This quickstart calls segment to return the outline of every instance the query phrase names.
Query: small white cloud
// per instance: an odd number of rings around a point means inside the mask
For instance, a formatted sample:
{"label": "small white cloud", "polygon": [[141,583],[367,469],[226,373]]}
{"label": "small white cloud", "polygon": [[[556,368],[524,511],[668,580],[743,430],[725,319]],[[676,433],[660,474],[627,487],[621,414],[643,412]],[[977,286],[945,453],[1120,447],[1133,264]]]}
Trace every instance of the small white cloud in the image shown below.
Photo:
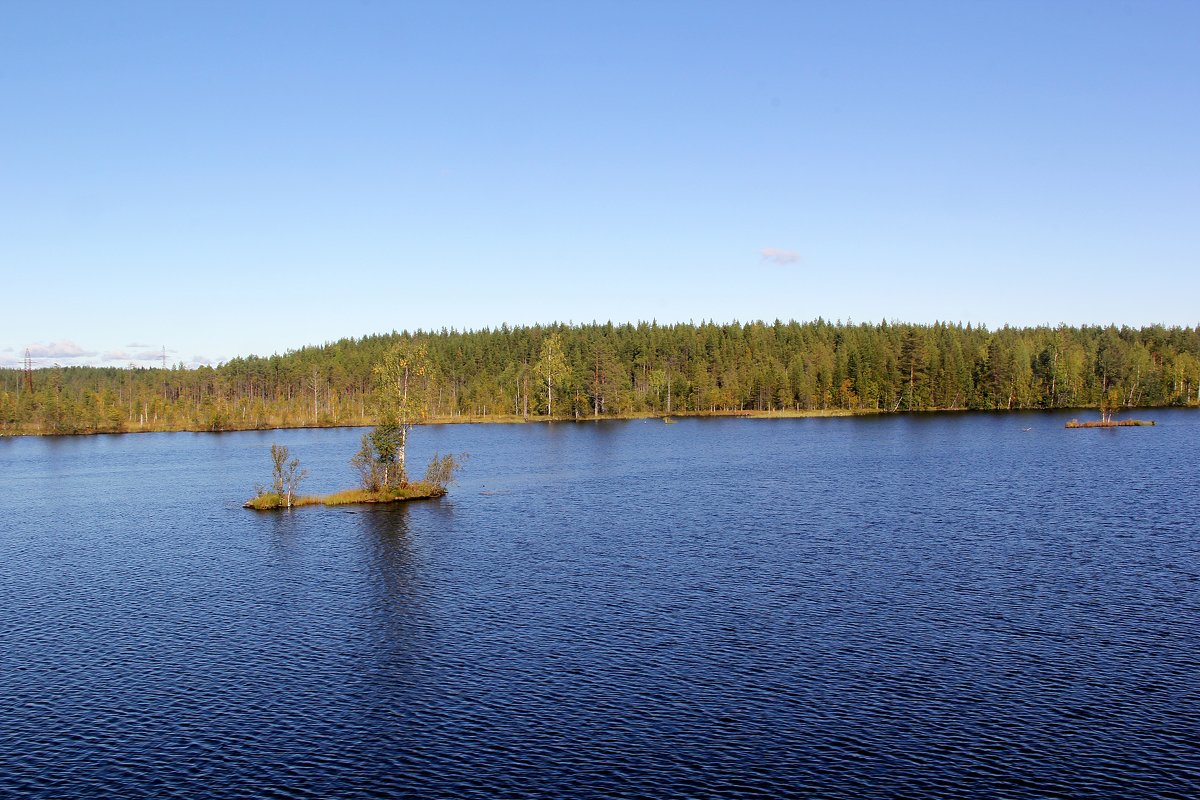
{"label": "small white cloud", "polygon": [[69,340],[62,340],[54,343],[36,343],[28,345],[26,349],[31,357],[36,358],[64,359],[87,358],[97,355],[95,351],[87,351],[75,343]]}
{"label": "small white cloud", "polygon": [[140,349],[151,348],[155,346],[151,344],[139,343],[136,342],[125,345],[126,348],[135,349]]}
{"label": "small white cloud", "polygon": [[191,362],[192,365],[199,366],[209,366],[213,365],[213,361],[201,355],[193,355]]}
{"label": "small white cloud", "polygon": [[[155,350],[144,350],[130,354],[130,359],[146,361],[160,360],[163,355],[163,349]],[[165,352],[169,355],[173,354],[175,351],[169,349]]]}
{"label": "small white cloud", "polygon": [[131,359],[132,357],[126,350],[111,350],[103,353],[102,359],[108,361],[126,361]]}
{"label": "small white cloud", "polygon": [[794,264],[800,262],[800,254],[794,251],[780,248],[770,247],[761,249],[760,253],[762,260],[781,265]]}

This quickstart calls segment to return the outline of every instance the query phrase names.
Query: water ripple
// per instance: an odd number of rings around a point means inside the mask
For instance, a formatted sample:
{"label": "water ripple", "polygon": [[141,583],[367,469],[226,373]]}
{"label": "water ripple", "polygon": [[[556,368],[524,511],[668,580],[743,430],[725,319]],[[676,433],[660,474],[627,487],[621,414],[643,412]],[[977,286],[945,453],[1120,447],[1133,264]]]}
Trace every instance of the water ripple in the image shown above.
{"label": "water ripple", "polygon": [[[315,431],[8,441],[0,453],[0,792],[3,797],[306,798],[460,797],[683,798],[1192,798],[1200,795],[1200,508],[1192,472],[1200,415],[1161,411],[1159,426],[1104,437],[1062,429],[1059,416],[974,416],[761,422],[683,420],[677,425],[451,426],[417,432],[414,459],[434,451],[472,451],[471,471],[450,498],[402,509],[302,509],[283,515],[245,514],[237,502],[262,474],[271,441],[286,443],[332,489],[351,479],[345,464],[359,431]],[[149,477],[178,493],[146,493]]]}

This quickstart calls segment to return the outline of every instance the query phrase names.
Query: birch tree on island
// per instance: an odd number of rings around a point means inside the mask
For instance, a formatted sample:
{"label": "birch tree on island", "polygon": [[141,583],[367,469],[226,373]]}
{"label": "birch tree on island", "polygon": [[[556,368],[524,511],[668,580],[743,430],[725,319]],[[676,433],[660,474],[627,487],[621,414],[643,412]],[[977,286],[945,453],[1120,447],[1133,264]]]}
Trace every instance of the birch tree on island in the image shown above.
{"label": "birch tree on island", "polygon": [[[374,369],[381,422],[371,437],[371,442],[386,470],[385,485],[401,484],[407,481],[405,453],[408,436],[413,426],[423,420],[427,414],[426,392],[429,361],[427,346],[424,342],[402,340],[394,345]],[[387,467],[391,464],[397,465],[394,471]]]}
{"label": "birch tree on island", "polygon": [[298,458],[289,459],[290,453],[288,447],[276,444],[272,444],[270,453],[273,467],[272,484],[272,492],[283,501],[284,507],[291,508],[294,498],[298,493],[300,485],[308,475],[308,470],[300,468],[300,462]]}

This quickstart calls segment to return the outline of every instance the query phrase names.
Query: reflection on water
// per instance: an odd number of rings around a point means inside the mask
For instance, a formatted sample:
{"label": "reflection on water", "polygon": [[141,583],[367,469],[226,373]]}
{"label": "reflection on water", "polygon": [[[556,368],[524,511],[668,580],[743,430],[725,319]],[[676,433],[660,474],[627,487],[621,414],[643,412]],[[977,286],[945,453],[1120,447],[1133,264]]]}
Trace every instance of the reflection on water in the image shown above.
{"label": "reflection on water", "polygon": [[354,520],[361,528],[369,573],[379,587],[377,596],[382,608],[407,607],[420,595],[420,563],[414,551],[409,531],[409,506],[404,506],[377,509],[365,508],[355,513]]}
{"label": "reflection on water", "polygon": [[960,415],[771,421],[715,420],[422,428],[413,439],[414,464],[438,452],[471,452],[469,468],[448,498],[393,507],[302,508],[275,514],[251,513],[239,505],[269,470],[268,446],[286,443],[312,473],[306,493],[344,489],[360,430],[8,440],[0,453],[0,796],[242,797],[495,796],[594,797],[1187,797],[1200,783],[1194,731],[1200,728],[1200,543],[1193,469],[1200,414],[1162,410],[1157,428],[1066,432],[1064,414]]}

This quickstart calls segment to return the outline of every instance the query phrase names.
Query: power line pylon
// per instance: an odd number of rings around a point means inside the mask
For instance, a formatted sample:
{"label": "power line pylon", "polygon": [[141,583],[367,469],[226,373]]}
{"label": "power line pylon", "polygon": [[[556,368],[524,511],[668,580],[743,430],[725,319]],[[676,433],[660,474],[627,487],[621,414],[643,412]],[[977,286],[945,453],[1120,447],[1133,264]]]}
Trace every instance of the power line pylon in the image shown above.
{"label": "power line pylon", "polygon": [[23,379],[27,393],[32,397],[34,390],[33,386],[32,359],[28,347],[25,354],[23,373]]}

